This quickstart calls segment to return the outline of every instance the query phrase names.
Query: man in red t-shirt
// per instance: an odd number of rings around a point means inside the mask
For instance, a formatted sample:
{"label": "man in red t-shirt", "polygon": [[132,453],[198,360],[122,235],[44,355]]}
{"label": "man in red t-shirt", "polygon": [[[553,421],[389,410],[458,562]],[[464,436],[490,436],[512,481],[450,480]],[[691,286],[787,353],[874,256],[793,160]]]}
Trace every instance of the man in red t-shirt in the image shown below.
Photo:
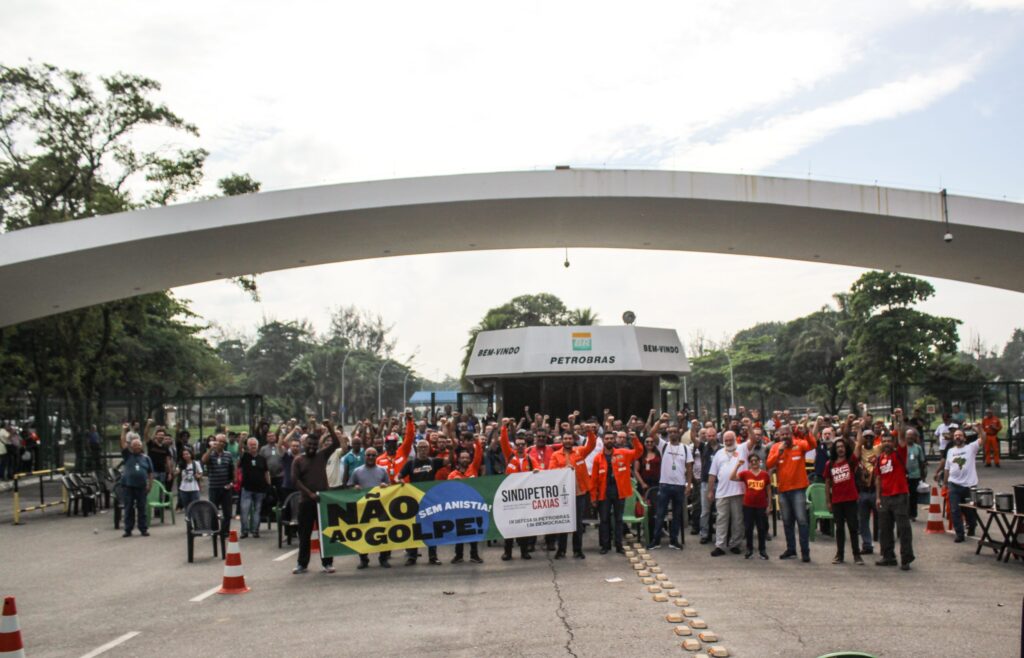
{"label": "man in red t-shirt", "polygon": [[898,438],[898,448],[893,437],[887,430],[883,430],[881,441],[881,452],[877,459],[875,472],[876,504],[878,509],[879,541],[881,548],[881,559],[876,562],[876,566],[897,566],[893,528],[895,524],[900,542],[900,568],[905,571],[910,570],[910,564],[914,559],[911,529],[907,502],[909,493],[906,469],[907,452],[907,441],[905,435],[901,433]]}

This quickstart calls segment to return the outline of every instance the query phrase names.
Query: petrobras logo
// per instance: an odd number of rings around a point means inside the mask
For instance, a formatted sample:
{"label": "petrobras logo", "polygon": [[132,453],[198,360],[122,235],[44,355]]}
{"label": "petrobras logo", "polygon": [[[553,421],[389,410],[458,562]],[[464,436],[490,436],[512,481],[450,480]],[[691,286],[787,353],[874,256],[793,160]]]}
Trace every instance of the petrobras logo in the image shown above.
{"label": "petrobras logo", "polygon": [[573,351],[592,351],[592,336],[591,332],[573,332],[571,336]]}

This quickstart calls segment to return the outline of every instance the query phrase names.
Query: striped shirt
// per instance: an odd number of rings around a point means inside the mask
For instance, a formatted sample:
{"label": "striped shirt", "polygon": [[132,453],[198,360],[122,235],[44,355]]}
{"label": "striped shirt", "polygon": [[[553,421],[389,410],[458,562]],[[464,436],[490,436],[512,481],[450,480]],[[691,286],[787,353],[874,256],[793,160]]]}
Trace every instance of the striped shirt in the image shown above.
{"label": "striped shirt", "polygon": [[208,458],[207,466],[208,486],[210,490],[222,489],[234,480],[235,464],[233,455],[225,450],[219,453],[211,452]]}

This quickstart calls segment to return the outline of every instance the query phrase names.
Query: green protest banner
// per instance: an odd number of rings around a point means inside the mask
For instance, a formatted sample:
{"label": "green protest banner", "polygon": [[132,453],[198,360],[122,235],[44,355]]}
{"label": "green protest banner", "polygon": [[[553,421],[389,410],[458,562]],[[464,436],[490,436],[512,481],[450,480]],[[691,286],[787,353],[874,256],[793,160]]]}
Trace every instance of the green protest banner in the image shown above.
{"label": "green protest banner", "polygon": [[480,541],[572,531],[575,526],[575,474],[571,468],[552,471],[415,483],[402,483],[364,491],[335,490],[320,492],[319,515],[322,554],[327,557]]}

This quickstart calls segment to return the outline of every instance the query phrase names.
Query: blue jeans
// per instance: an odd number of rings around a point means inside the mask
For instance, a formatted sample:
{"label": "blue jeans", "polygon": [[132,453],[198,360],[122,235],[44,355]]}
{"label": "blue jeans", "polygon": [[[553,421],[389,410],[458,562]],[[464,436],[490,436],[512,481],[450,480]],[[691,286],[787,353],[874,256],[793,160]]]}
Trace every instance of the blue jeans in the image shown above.
{"label": "blue jeans", "polygon": [[784,531],[788,551],[795,553],[796,547],[794,523],[799,529],[800,549],[802,555],[809,555],[809,532],[806,508],[806,489],[802,488],[779,493]]}
{"label": "blue jeans", "polygon": [[664,520],[670,503],[672,507],[672,519],[670,524],[669,535],[670,543],[681,544],[680,534],[683,517],[683,511],[685,507],[685,485],[666,484],[662,483],[659,487],[654,531],[655,535],[650,538],[649,545],[655,545],[660,543]]}
{"label": "blue jeans", "polygon": [[179,487],[178,494],[179,504],[184,512],[192,502],[199,500],[200,496],[200,491],[182,491]]}
{"label": "blue jeans", "polygon": [[265,495],[263,492],[254,492],[243,488],[241,491],[241,533],[255,533],[259,530],[262,502]]}
{"label": "blue jeans", "polygon": [[123,486],[124,512],[125,512],[124,527],[124,532],[127,534],[131,533],[136,524],[136,516],[138,519],[138,526],[140,531],[144,532],[148,531],[147,506],[147,495],[145,487],[141,487]]}
{"label": "blue jeans", "polygon": [[971,494],[969,488],[953,483],[948,483],[950,509],[955,533],[957,537],[963,538],[965,534],[964,529],[963,516],[967,515],[967,523],[969,531],[973,534],[977,521],[974,510],[969,510],[965,512],[961,509],[960,504],[969,501]]}
{"label": "blue jeans", "polygon": [[857,505],[858,511],[859,528],[861,537],[861,547],[862,552],[868,552],[872,550],[873,542],[873,536],[871,528],[871,515],[876,512],[876,497],[874,492],[859,492]]}

